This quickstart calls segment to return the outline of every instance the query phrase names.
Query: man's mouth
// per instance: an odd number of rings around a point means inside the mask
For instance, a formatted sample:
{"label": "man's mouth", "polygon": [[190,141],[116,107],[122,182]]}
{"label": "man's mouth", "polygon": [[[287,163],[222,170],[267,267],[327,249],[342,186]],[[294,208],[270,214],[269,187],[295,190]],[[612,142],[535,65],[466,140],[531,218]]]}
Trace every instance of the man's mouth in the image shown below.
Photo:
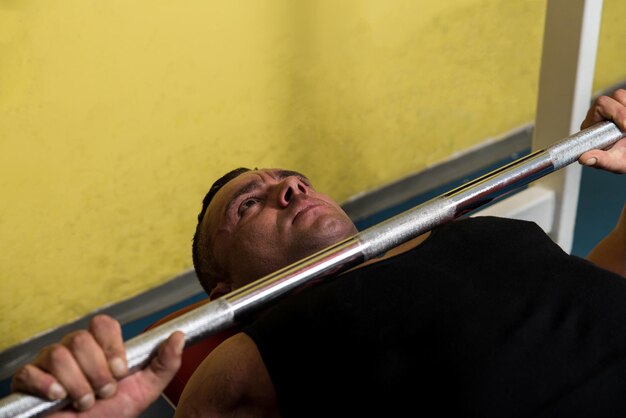
{"label": "man's mouth", "polygon": [[292,223],[295,223],[298,218],[305,214],[309,211],[317,207],[322,206],[321,204],[317,203],[308,203],[301,206],[303,206],[304,207],[298,209],[297,212],[292,221]]}

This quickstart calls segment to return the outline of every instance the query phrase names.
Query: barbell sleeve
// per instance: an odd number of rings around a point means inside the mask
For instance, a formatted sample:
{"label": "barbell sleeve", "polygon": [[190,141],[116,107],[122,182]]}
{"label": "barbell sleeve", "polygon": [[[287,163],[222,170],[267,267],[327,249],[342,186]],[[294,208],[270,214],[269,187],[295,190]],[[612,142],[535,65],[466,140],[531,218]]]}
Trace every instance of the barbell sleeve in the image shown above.
{"label": "barbell sleeve", "polygon": [[[455,219],[576,161],[584,152],[595,149],[606,149],[625,136],[613,122],[605,121],[592,126],[568,137],[543,150],[534,152],[424,203],[358,233],[351,237],[266,276],[213,301],[209,302],[127,341],[126,346],[129,369],[132,373],[146,366],[156,349],[172,332],[179,330],[184,332],[187,345],[231,327],[252,313],[293,292],[354,267],[434,228]],[[0,418],[21,418],[42,416],[67,406],[70,400],[51,401],[20,393],[14,393],[0,400]]]}

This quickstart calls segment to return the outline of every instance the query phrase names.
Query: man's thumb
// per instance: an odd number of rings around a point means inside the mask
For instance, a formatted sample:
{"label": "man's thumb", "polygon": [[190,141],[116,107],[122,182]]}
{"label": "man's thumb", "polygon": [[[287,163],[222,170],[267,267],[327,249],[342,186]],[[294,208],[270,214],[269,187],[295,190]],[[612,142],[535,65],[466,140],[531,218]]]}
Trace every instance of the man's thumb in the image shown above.
{"label": "man's thumb", "polygon": [[182,354],[185,343],[184,334],[180,331],[176,331],[158,347],[157,353],[151,361],[149,365],[144,371],[146,380],[145,384],[151,386],[151,389],[159,393],[164,389],[174,376],[180,367],[182,358]]}

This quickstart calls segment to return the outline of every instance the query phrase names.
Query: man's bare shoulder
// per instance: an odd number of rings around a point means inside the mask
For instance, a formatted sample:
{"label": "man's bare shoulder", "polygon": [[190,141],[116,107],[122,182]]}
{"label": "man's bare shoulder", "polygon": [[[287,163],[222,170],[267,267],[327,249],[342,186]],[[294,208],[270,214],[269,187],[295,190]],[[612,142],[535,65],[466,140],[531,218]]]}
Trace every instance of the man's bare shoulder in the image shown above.
{"label": "man's bare shoulder", "polygon": [[191,377],[182,394],[176,412],[176,417],[196,417],[205,416],[218,417],[222,416],[251,417],[279,417],[274,389],[269,375],[254,341],[247,335],[243,333],[238,333],[226,340],[208,355]]}

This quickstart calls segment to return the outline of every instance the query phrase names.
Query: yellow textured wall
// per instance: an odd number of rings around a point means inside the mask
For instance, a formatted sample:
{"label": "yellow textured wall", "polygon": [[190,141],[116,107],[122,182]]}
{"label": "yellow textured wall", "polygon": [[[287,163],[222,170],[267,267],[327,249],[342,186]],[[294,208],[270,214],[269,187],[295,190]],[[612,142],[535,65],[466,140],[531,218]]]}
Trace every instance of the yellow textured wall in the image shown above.
{"label": "yellow textured wall", "polygon": [[[350,1],[244,1],[0,0],[0,350],[101,307],[131,297],[191,267],[191,238],[202,197],[214,178],[238,165],[292,167],[309,174],[318,186],[340,201],[408,175],[464,149],[533,119],[546,0]],[[626,78],[624,52],[626,1],[606,0],[596,89]]]}

